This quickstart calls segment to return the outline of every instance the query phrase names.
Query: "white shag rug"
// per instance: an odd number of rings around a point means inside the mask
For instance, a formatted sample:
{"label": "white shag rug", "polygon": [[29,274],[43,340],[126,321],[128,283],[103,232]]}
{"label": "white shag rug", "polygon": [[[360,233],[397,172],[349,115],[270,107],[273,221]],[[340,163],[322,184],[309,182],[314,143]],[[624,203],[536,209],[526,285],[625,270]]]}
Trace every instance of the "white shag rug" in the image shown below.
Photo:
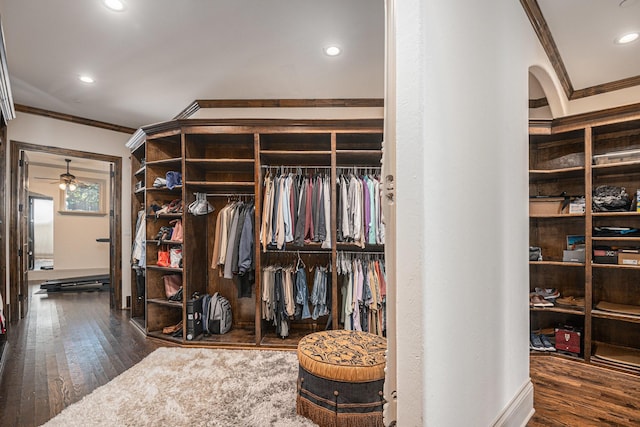
{"label": "white shag rug", "polygon": [[313,422],[296,414],[296,383],[298,371],[298,360],[295,352],[260,350],[231,350],[188,348],[159,348],[136,365],[67,408],[43,426],[49,427],[124,426],[272,426],[276,427],[315,426]]}

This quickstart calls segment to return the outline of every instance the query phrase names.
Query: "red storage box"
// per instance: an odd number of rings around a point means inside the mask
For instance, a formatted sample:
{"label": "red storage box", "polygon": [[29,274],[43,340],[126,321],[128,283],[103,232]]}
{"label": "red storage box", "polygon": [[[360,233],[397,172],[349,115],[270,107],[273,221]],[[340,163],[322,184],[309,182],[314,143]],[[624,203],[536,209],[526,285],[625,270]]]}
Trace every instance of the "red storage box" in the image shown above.
{"label": "red storage box", "polygon": [[555,348],[560,351],[564,351],[576,354],[581,354],[581,332],[575,329],[567,328],[555,328]]}

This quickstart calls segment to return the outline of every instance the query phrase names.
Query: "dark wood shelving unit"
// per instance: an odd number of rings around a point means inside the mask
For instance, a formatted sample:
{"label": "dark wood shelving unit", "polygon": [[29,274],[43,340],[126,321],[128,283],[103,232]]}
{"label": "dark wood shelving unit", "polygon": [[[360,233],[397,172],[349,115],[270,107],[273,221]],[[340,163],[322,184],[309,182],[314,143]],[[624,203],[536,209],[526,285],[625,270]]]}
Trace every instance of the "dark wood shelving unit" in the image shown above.
{"label": "dark wood shelving unit", "polygon": [[[556,196],[560,194],[585,197],[585,214],[530,215],[530,245],[541,247],[544,261],[530,261],[530,293],[537,287],[558,289],[562,296],[574,296],[586,299],[584,311],[556,306],[548,308],[530,308],[531,329],[550,329],[565,324],[578,328],[582,333],[583,347],[579,359],[586,362],[622,370],[636,374],[640,374],[640,316],[595,308],[601,302],[640,306],[640,293],[637,286],[640,281],[640,266],[598,263],[593,262],[593,247],[631,248],[640,246],[640,236],[594,236],[595,227],[619,227],[640,228],[640,214],[633,203],[629,211],[615,212],[594,212],[592,194],[596,187],[603,185],[624,187],[632,200],[640,186],[640,159],[615,163],[602,164],[602,155],[628,150],[637,150],[640,146],[640,112],[621,114],[612,109],[611,114],[557,119],[545,122],[532,122],[530,129],[529,174],[529,196]],[[567,235],[585,236],[585,263],[561,262]],[[637,356],[638,367],[634,367],[627,363],[615,361],[616,350],[623,354]],[[605,360],[598,356],[598,348],[615,348],[613,360]]]}
{"label": "dark wood shelving unit", "polygon": [[[325,329],[329,320],[327,316],[318,319],[292,322],[289,336],[285,339],[277,337],[273,326],[262,318],[260,271],[264,262],[295,256],[299,253],[307,260],[318,259],[327,264],[335,264],[337,251],[384,253],[384,245],[366,245],[363,249],[349,242],[337,243],[334,229],[331,248],[325,249],[314,243],[298,247],[287,245],[284,250],[270,250],[262,252],[258,239],[264,174],[270,171],[301,168],[313,168],[335,178],[339,168],[380,168],[383,129],[381,120],[231,120],[185,119],[143,127],[147,139],[132,151],[132,182],[143,180],[144,187],[133,194],[136,204],[132,208],[132,219],[144,208],[146,221],[146,252],[144,309],[132,313],[132,321],[143,328],[148,337],[186,346],[206,346],[226,348],[294,349],[301,338],[311,332]],[[239,298],[236,279],[226,279],[211,267],[217,213],[235,196],[254,200],[256,232],[255,259],[256,276],[252,298]],[[169,302],[164,294],[163,275],[179,273],[182,277],[184,299],[196,292],[201,294],[218,292],[229,300],[233,314],[233,327],[228,333],[221,335],[201,335],[192,340],[161,334],[162,328],[187,319],[186,302]],[[155,238],[160,227],[181,218],[184,230],[184,238],[182,243],[183,269],[156,266],[158,248],[175,242],[163,241],[161,246]],[[155,215],[150,211],[151,203],[166,202],[182,197],[184,213]],[[169,171],[181,171],[183,183],[172,190],[153,188],[154,178],[163,176]],[[214,208],[214,213],[198,216],[188,213],[187,207],[194,201],[197,193],[205,193],[208,201]],[[332,268],[332,327],[339,327],[340,292],[337,273]],[[336,220],[335,190],[331,191],[331,226],[335,228]]]}

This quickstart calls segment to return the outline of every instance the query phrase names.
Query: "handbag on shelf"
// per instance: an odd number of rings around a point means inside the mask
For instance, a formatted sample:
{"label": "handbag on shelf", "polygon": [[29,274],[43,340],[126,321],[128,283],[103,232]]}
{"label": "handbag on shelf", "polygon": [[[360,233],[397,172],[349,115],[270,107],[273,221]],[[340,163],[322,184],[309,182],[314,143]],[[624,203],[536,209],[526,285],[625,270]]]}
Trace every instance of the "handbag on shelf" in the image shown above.
{"label": "handbag on shelf", "polygon": [[182,287],[182,275],[178,274],[171,274],[163,276],[164,285],[166,297],[169,299],[175,296]]}
{"label": "handbag on shelf", "polygon": [[182,248],[179,246],[172,246],[169,250],[169,259],[170,265],[168,265],[172,268],[179,268],[181,267],[182,255]]}
{"label": "handbag on shelf", "polygon": [[161,267],[169,267],[170,265],[170,259],[169,250],[166,248],[159,248],[157,254],[157,265]]}
{"label": "handbag on shelf", "polygon": [[183,242],[183,226],[181,220],[182,219],[176,219],[169,222],[169,224],[173,225],[173,227],[171,235],[170,240],[176,242]]}

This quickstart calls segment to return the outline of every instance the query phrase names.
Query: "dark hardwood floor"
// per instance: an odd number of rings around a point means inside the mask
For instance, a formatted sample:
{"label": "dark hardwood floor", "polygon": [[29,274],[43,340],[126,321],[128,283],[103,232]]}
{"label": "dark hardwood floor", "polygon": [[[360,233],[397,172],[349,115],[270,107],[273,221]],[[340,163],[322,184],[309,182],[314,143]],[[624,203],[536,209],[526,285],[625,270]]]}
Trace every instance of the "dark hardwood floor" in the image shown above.
{"label": "dark hardwood floor", "polygon": [[528,424],[529,427],[550,426],[569,426],[573,427],[592,426],[640,426],[640,377],[630,374],[559,357],[537,355],[530,358],[530,374],[534,387],[534,402],[535,414]]}
{"label": "dark hardwood floor", "polygon": [[[34,294],[37,288],[32,286],[30,310],[27,317],[17,325],[12,325],[11,344],[0,385],[0,427],[39,426],[53,417],[63,409],[110,380],[138,362],[161,345],[151,340],[147,340],[128,320],[128,311],[109,311],[109,296],[107,292],[88,292],[44,294]],[[536,412],[528,427],[551,426],[640,426],[640,377],[558,357],[532,356],[530,373],[534,387],[534,405]]]}
{"label": "dark hardwood floor", "polygon": [[29,314],[19,324],[12,325],[9,350],[0,386],[0,426],[12,427],[21,426],[39,426],[53,417],[63,409],[112,379],[141,360],[160,345],[146,338],[128,321],[128,311],[110,311],[108,292],[70,292],[47,294],[34,294],[39,289],[33,285],[30,289],[31,299]]}

